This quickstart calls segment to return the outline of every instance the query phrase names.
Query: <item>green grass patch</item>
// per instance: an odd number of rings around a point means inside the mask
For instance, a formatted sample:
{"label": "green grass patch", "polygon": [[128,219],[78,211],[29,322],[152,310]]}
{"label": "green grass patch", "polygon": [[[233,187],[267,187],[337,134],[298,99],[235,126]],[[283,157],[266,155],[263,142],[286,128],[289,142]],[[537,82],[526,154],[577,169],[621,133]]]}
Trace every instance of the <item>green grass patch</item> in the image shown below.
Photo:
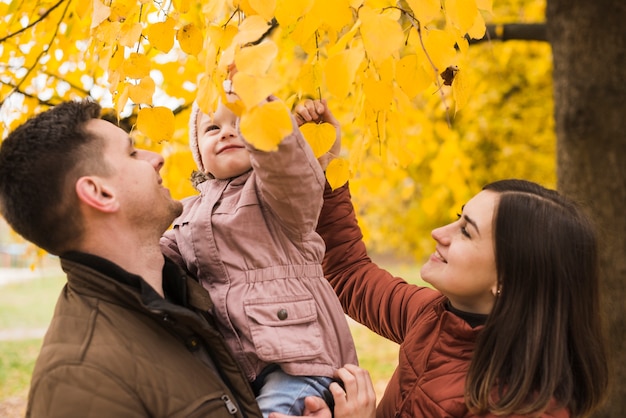
{"label": "green grass patch", "polygon": [[9,341],[3,341],[1,345],[0,354],[0,400],[16,396],[26,398],[33,368],[42,343],[42,339],[27,339],[29,340]]}
{"label": "green grass patch", "polygon": [[65,277],[51,277],[53,276],[27,280],[2,286],[0,289],[0,329],[33,328],[47,327],[52,316],[56,302],[62,288],[66,281]]}

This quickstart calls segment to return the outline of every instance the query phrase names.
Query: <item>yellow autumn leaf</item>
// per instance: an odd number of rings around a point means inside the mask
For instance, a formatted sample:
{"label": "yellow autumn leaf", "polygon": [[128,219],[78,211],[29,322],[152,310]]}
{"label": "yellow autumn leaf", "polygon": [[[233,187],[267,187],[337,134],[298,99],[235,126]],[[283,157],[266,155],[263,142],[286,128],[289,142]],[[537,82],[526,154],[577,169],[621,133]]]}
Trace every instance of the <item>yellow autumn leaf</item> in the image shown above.
{"label": "yellow autumn leaf", "polygon": [[370,78],[366,78],[363,83],[363,89],[368,103],[373,110],[380,111],[388,109],[393,99],[393,89],[391,84],[387,82]]}
{"label": "yellow autumn leaf", "polygon": [[459,112],[463,108],[464,108],[468,101],[467,72],[462,69],[459,69],[454,78],[452,85],[452,89],[453,95],[455,102],[455,114]]}
{"label": "yellow autumn leaf", "polygon": [[328,55],[331,56],[336,54],[344,50],[354,37],[361,24],[361,20],[357,20],[350,30],[345,33],[337,42],[328,49]]}
{"label": "yellow autumn leaf", "polygon": [[113,97],[113,102],[114,100],[115,106],[116,114],[119,115],[121,114],[128,100],[129,94],[129,90],[128,85],[124,83],[120,83],[117,87],[117,89]]}
{"label": "yellow autumn leaf", "polygon": [[186,13],[188,12],[190,8],[191,0],[173,0],[173,5],[175,10],[181,13]]}
{"label": "yellow autumn leaf", "polygon": [[312,63],[307,63],[301,66],[299,74],[296,80],[296,88],[298,93],[302,96],[314,96],[321,86],[322,80],[322,70],[319,61],[316,61]]}
{"label": "yellow autumn leaf", "polygon": [[114,45],[116,42],[119,36],[121,25],[121,23],[117,22],[111,22],[106,20],[96,27],[93,32],[93,36],[98,40],[106,44]]}
{"label": "yellow autumn leaf", "polygon": [[259,106],[254,107],[242,115],[240,121],[240,129],[243,136],[247,142],[257,149],[263,151],[272,151],[277,150],[278,146],[283,139],[292,132],[293,128],[290,112],[283,102],[279,101],[272,101]]}
{"label": "yellow autumn leaf", "polygon": [[147,30],[147,38],[152,46],[162,52],[166,53],[170,51],[174,44],[174,40],[176,35],[174,19],[168,17],[165,21],[155,23],[149,26]]}
{"label": "yellow autumn leaf", "polygon": [[326,84],[329,92],[339,99],[345,98],[352,90],[356,72],[364,58],[364,53],[362,48],[355,48],[346,50],[332,56],[327,60],[325,68]]}
{"label": "yellow autumn leaf", "polygon": [[77,15],[81,21],[86,18],[88,17],[89,13],[91,13],[93,9],[95,1],[83,1],[81,2],[72,2],[72,5]]}
{"label": "yellow autumn leaf", "polygon": [[477,13],[476,18],[473,25],[468,29],[467,33],[471,38],[475,39],[479,39],[483,38],[486,32],[486,26],[485,21],[481,13]]}
{"label": "yellow autumn leaf", "polygon": [[[346,26],[353,22],[353,11],[349,4],[348,0],[317,0],[315,7],[322,16],[325,23],[335,30],[339,32]],[[332,9],[332,13],[327,12]]]}
{"label": "yellow autumn leaf", "polygon": [[155,142],[167,141],[172,138],[174,131],[175,121],[173,112],[169,108],[160,106],[158,107],[147,107],[143,108],[138,112],[137,119],[137,129]]}
{"label": "yellow autumn leaf", "polygon": [[261,76],[265,75],[276,56],[278,52],[278,48],[274,42],[270,41],[266,41],[259,44],[239,49],[235,54],[235,63],[238,71],[253,76]]}
{"label": "yellow autumn leaf", "polygon": [[155,91],[155,84],[154,80],[150,77],[144,77],[139,83],[135,85],[131,85],[129,88],[129,96],[131,100],[135,103],[139,103],[143,104],[152,105],[152,97]]}
{"label": "yellow autumn leaf", "polygon": [[424,41],[425,48],[431,60],[436,68],[441,71],[451,64],[456,56],[455,43],[456,45],[456,38],[450,33],[442,30],[432,29],[427,32]]}
{"label": "yellow autumn leaf", "polygon": [[296,21],[306,13],[310,11],[314,4],[314,0],[301,0],[297,1],[291,0],[277,0],[275,16],[281,26],[288,27],[295,23]]}
{"label": "yellow autumn leaf", "polygon": [[95,28],[103,22],[110,16],[111,12],[111,8],[107,6],[100,0],[93,0],[93,10],[91,22],[91,29]]}
{"label": "yellow autumn leaf", "polygon": [[138,42],[139,42],[143,27],[142,27],[141,23],[135,22],[136,23],[124,24],[122,25],[119,40],[120,45],[128,47],[132,47]]}
{"label": "yellow autumn leaf", "polygon": [[228,4],[232,2],[232,8],[240,10],[245,16],[254,15],[254,11],[250,5],[248,0],[227,0]]}
{"label": "yellow autumn leaf", "polygon": [[196,101],[201,111],[207,114],[210,114],[212,110],[216,108],[216,104],[220,94],[215,84],[209,75],[205,74],[202,74],[199,79],[198,84]]}
{"label": "yellow autumn leaf", "polygon": [[459,29],[461,33],[466,33],[474,24],[478,10],[475,0],[446,0],[446,9],[447,15],[452,25]]}
{"label": "yellow autumn leaf", "polygon": [[411,98],[423,91],[432,84],[433,80],[432,74],[427,72],[421,64],[416,54],[410,54],[405,56],[398,62],[396,70],[396,81],[401,89]]}
{"label": "yellow autumn leaf", "polygon": [[221,26],[212,25],[207,28],[207,37],[208,43],[211,47],[215,47],[221,50],[225,49],[232,43],[234,38],[238,32],[238,28],[234,25]]}
{"label": "yellow autumn leaf", "polygon": [[412,10],[413,14],[423,27],[441,16],[441,0],[407,0],[408,5]]}
{"label": "yellow autumn leaf", "polygon": [[336,139],[336,131],[334,126],[329,123],[306,123],[299,127],[302,134],[309,144],[316,158],[318,158],[328,152],[333,145]]}
{"label": "yellow autumn leaf", "polygon": [[365,49],[368,55],[373,61],[378,62],[382,61],[398,51],[403,44],[404,38],[402,29],[398,21],[391,18],[385,14],[380,14],[364,6],[359,12],[359,17],[362,21],[360,31]]}
{"label": "yellow autumn leaf", "polygon": [[239,26],[239,31],[232,42],[237,45],[244,45],[251,42],[257,41],[270,27],[269,23],[262,17],[258,15],[253,15],[246,18]]}
{"label": "yellow autumn leaf", "polygon": [[271,20],[274,14],[276,7],[276,0],[248,0],[249,5],[253,9],[262,17],[267,21]]}
{"label": "yellow autumn leaf", "polygon": [[146,55],[137,53],[131,53],[127,60],[124,61],[123,66],[123,70],[125,75],[130,78],[137,79],[141,79],[149,75],[151,67],[151,61]]}
{"label": "yellow autumn leaf", "polygon": [[486,11],[490,13],[493,13],[493,0],[476,0],[477,7],[482,10]]}
{"label": "yellow autumn leaf", "polygon": [[234,92],[240,97],[246,108],[250,109],[263,101],[271,94],[277,91],[280,84],[279,80],[272,76],[252,76],[242,72],[238,72],[232,77],[233,88]]}
{"label": "yellow autumn leaf", "polygon": [[326,169],[326,177],[330,186],[334,190],[344,185],[348,181],[350,177],[350,173],[349,164],[347,160],[343,158],[336,158],[331,160]]}
{"label": "yellow autumn leaf", "polygon": [[178,30],[176,34],[176,38],[178,41],[182,50],[186,53],[190,55],[195,56],[202,50],[203,43],[203,39],[201,30],[195,25],[193,23],[189,23]]}

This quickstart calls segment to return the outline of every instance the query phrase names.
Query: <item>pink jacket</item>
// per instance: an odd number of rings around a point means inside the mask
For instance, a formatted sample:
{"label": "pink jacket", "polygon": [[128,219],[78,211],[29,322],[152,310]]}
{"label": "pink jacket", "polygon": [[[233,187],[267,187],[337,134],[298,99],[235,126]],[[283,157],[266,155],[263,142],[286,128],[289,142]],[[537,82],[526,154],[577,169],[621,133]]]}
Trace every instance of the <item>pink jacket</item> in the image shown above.
{"label": "pink jacket", "polygon": [[[380,335],[399,344],[399,363],[389,382],[384,395],[378,404],[377,418],[413,418],[417,417],[440,418],[464,418],[475,417],[468,409],[464,400],[465,379],[478,335],[484,326],[472,328],[463,319],[446,309],[446,298],[439,292],[429,288],[412,285],[380,268],[368,258],[350,198],[348,187],[344,186],[334,192],[327,191],[318,229],[327,246],[324,269],[328,279],[333,286],[346,312],[353,318]],[[568,409],[558,407],[554,401],[540,417],[569,418]],[[480,417],[495,418],[491,413]]]}
{"label": "pink jacket", "polygon": [[212,299],[219,328],[250,381],[254,381],[262,369],[271,363],[277,363],[288,374],[332,377],[335,370],[347,363],[357,364],[357,357],[347,320],[333,290],[324,277],[321,265],[325,249],[324,242],[315,230],[322,203],[325,179],[318,162],[294,122],[294,132],[284,139],[276,152],[262,152],[249,147],[253,170],[236,178],[225,180],[210,179],[199,185],[200,194],[184,200],[184,212],[160,240],[163,252],[196,277],[209,292]]}

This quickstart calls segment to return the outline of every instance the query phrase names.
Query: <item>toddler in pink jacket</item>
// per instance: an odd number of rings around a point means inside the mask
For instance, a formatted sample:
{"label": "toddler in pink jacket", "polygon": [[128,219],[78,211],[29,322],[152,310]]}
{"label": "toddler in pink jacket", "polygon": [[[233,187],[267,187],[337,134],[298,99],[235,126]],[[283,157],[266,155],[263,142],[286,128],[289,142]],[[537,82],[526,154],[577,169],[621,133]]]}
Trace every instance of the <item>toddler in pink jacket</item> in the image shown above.
{"label": "toddler in pink jacket", "polygon": [[[300,131],[296,117],[292,117],[293,129],[274,152],[259,151],[245,141],[238,129],[238,117],[222,103],[212,115],[203,114],[194,103],[190,124],[190,146],[202,181],[195,181],[199,194],[183,200],[185,210],[161,240],[162,251],[197,278],[210,294],[216,323],[255,390],[259,404],[265,416],[274,411],[292,415],[302,415],[304,396],[321,396],[332,406],[332,397],[328,389],[336,369],[348,364],[358,364],[355,348],[346,318],[333,290],[324,277],[321,265],[325,250],[324,242],[316,232],[318,217],[322,207],[325,179],[323,170]],[[324,101],[314,101],[298,117],[301,123],[327,121],[337,128],[337,143],[340,137],[338,124]]]}

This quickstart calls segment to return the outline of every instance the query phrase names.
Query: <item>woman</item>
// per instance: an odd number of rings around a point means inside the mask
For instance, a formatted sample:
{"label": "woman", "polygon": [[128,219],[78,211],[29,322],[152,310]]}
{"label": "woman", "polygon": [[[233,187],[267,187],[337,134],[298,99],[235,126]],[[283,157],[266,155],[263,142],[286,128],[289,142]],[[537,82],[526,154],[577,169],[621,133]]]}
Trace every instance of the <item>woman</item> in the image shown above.
{"label": "woman", "polygon": [[607,389],[607,367],[599,313],[597,241],[591,224],[579,207],[556,192],[523,180],[503,180],[488,185],[464,206],[458,220],[431,232],[437,247],[421,270],[421,276],[437,290],[409,284],[381,269],[368,258],[347,187],[327,192],[318,230],[328,245],[323,268],[337,294],[347,314],[379,334],[400,344],[399,363],[377,408],[377,417],[467,417],[476,416],[575,417],[586,416],[599,405]]}

